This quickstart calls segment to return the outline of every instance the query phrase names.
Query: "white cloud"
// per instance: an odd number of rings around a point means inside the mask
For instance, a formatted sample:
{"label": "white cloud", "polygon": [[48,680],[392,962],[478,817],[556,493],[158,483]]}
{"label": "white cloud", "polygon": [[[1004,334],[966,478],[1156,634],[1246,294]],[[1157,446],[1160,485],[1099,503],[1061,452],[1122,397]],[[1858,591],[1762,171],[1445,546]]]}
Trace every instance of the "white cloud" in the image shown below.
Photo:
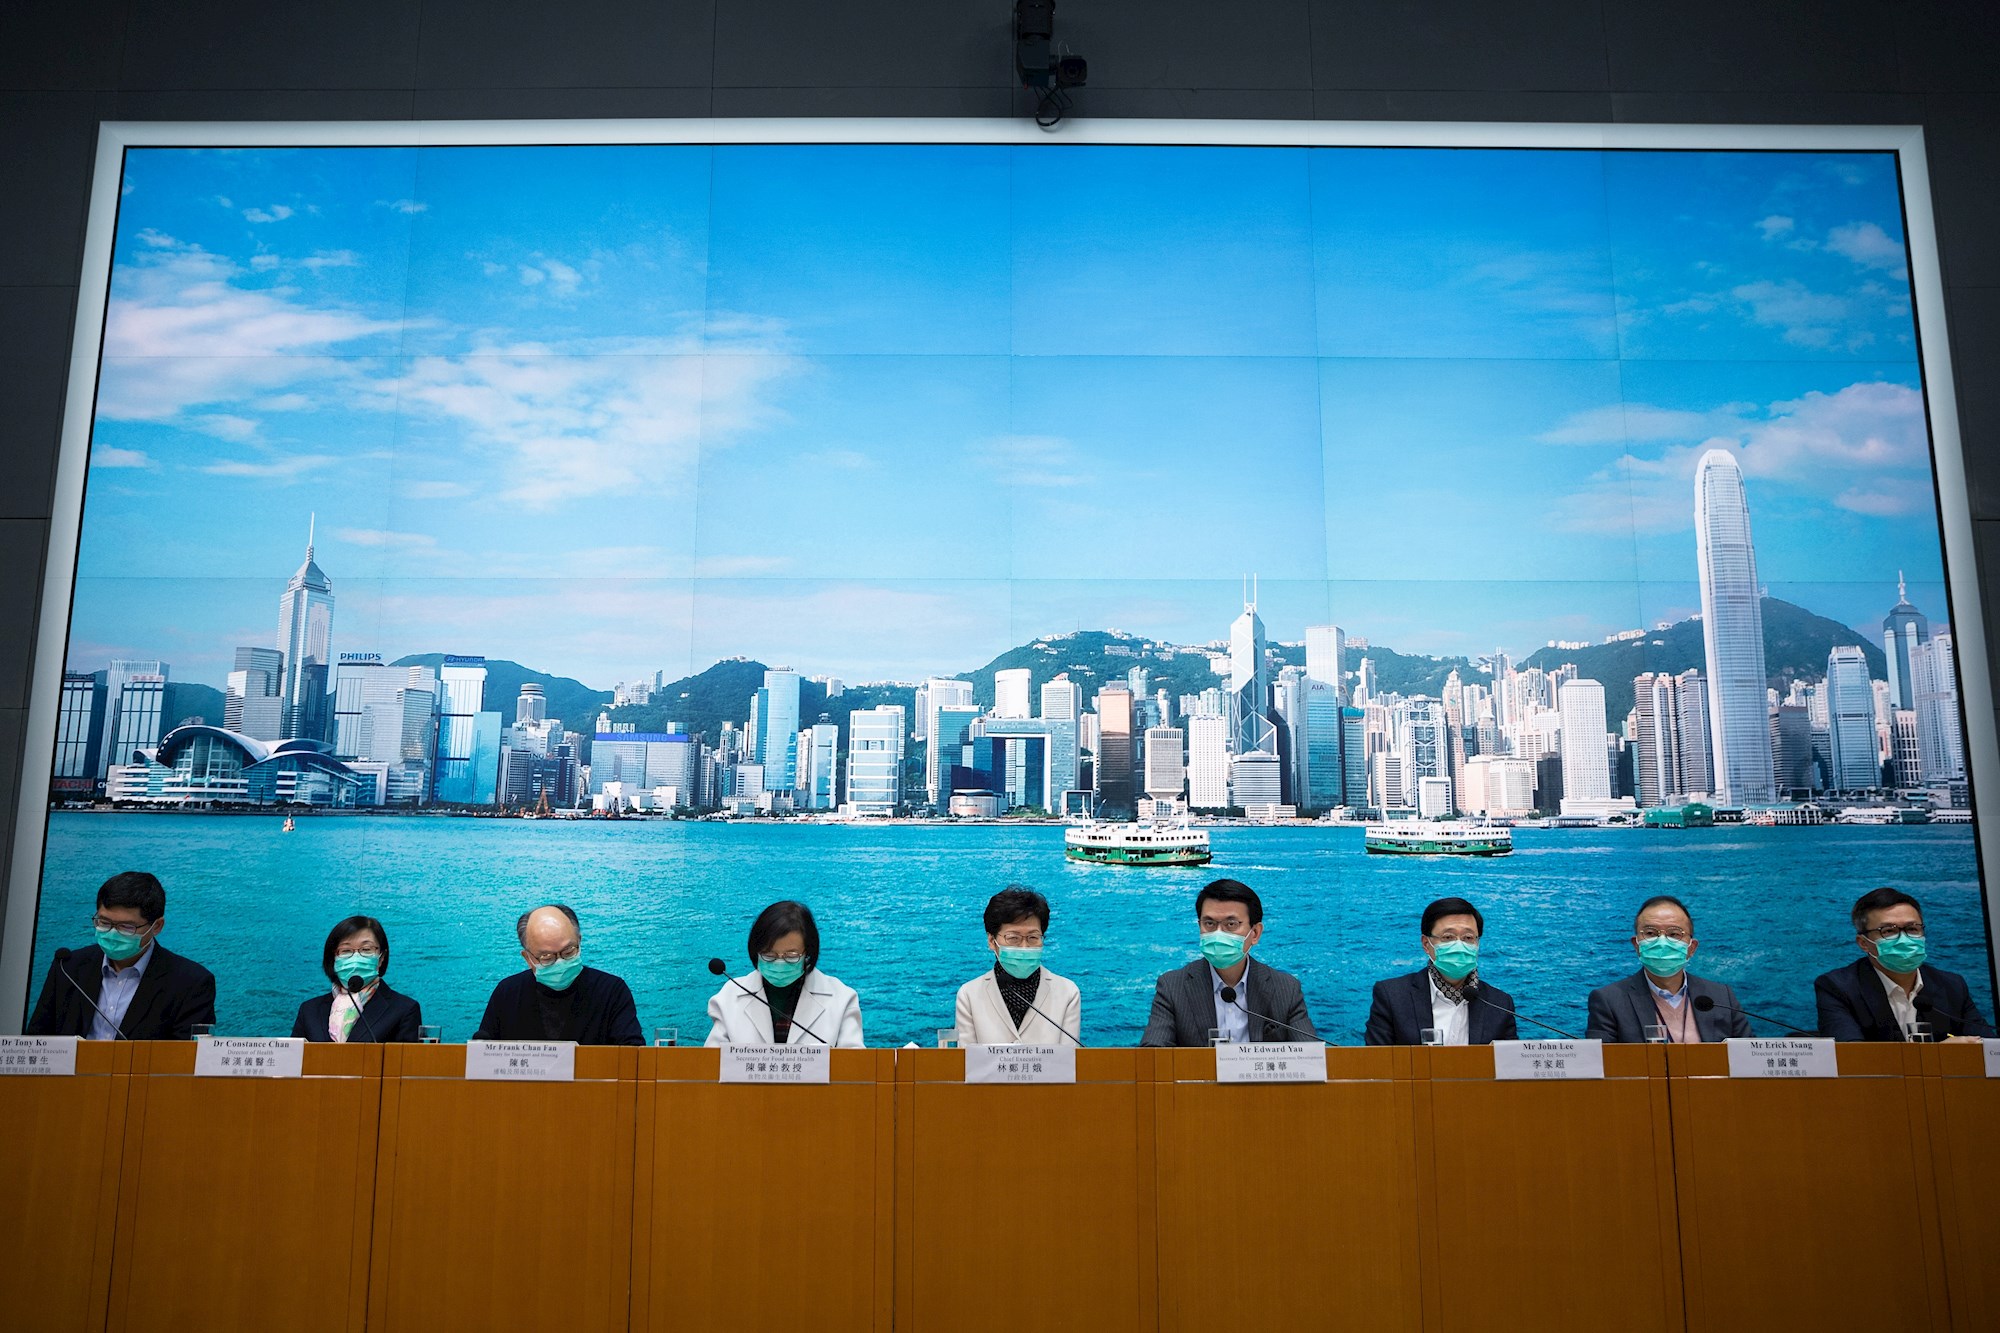
{"label": "white cloud", "polygon": [[399,199],[394,201],[382,200],[376,201],[376,205],[401,214],[412,215],[428,211],[428,203],[410,199]]}
{"label": "white cloud", "polygon": [[240,442],[247,441],[256,435],[259,423],[253,419],[231,414],[211,414],[195,418],[189,423],[202,432],[227,441]]}
{"label": "white cloud", "polygon": [[172,236],[151,228],[141,229],[138,235],[138,239],[147,246],[157,248],[179,248],[180,242]]}
{"label": "white cloud", "polygon": [[1684,439],[1708,430],[1711,414],[1666,409],[1639,403],[1627,404],[1616,403],[1574,414],[1555,428],[1537,437],[1541,442],[1556,444],[1597,444]]}
{"label": "white cloud", "polygon": [[518,269],[520,282],[526,286],[533,286],[542,283],[548,275],[539,268],[522,264]]}
{"label": "white cloud", "polygon": [[1771,240],[1794,231],[1795,223],[1793,218],[1781,215],[1769,215],[1756,224],[1764,239]]}
{"label": "white cloud", "polygon": [[266,271],[278,267],[282,261],[279,255],[271,253],[262,253],[252,257],[249,261],[251,269],[257,271]]}
{"label": "white cloud", "polygon": [[298,393],[278,394],[254,403],[256,410],[267,412],[290,412],[310,409],[314,404],[312,399],[306,395]]}
{"label": "white cloud", "polygon": [[224,209],[229,210],[233,210],[235,206],[230,198],[223,196],[217,196],[215,202]]}
{"label": "white cloud", "polygon": [[225,460],[204,467],[200,470],[209,475],[291,481],[340,461],[333,455],[294,455],[276,457],[264,463],[239,460]]}
{"label": "white cloud", "polygon": [[265,224],[285,220],[293,215],[293,209],[284,205],[275,204],[265,208],[252,207],[242,210],[242,216],[248,221],[254,224]]}
{"label": "white cloud", "polygon": [[1818,348],[1830,346],[1850,308],[1846,298],[1811,290],[1794,278],[1780,282],[1766,279],[1735,287],[1729,294],[1748,305],[1751,318],[1760,325],[1781,328],[1784,341],[1798,346]]}
{"label": "white cloud", "polygon": [[1905,268],[1904,246],[1873,222],[1855,222],[1833,228],[1827,235],[1827,248],[1864,267],[1899,272]]}
{"label": "white cloud", "polygon": [[92,448],[90,455],[90,466],[94,468],[113,469],[149,469],[155,466],[153,460],[143,451],[100,446]]}
{"label": "white cloud", "polygon": [[395,550],[427,550],[437,546],[436,538],[426,534],[374,529],[355,529],[344,528],[335,530],[334,536],[350,544],[370,548],[383,548]]}
{"label": "white cloud", "polygon": [[359,255],[351,250],[343,249],[329,252],[317,252],[301,262],[303,267],[314,272],[327,268],[338,267],[353,267],[359,265]]}

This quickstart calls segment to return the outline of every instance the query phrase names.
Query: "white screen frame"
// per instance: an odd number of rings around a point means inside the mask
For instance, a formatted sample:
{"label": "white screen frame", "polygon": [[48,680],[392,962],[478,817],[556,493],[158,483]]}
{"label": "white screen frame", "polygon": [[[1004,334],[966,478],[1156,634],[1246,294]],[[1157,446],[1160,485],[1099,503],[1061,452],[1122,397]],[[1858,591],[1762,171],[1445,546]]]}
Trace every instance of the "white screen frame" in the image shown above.
{"label": "white screen frame", "polygon": [[245,147],[593,145],[801,143],[1026,144],[1046,143],[1199,146],[1408,147],[1893,152],[1897,159],[1954,634],[1981,876],[1990,946],[2000,939],[1989,861],[2000,847],[2000,763],[1973,530],[1949,353],[1935,221],[1921,126],[1786,126],[1082,119],[1045,132],[1027,120],[926,118],[842,119],[755,119],[330,122],[104,122],[99,130],[34,653],[4,923],[0,923],[0,1034],[19,1033],[25,1020],[45,845],[48,799],[124,154],[133,147]]}

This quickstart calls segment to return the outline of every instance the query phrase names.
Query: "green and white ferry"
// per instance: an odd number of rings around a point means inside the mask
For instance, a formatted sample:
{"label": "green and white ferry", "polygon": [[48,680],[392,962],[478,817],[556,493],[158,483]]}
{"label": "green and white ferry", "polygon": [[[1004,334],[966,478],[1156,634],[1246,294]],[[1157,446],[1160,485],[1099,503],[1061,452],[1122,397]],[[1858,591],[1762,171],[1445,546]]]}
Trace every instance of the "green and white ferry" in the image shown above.
{"label": "green and white ferry", "polygon": [[1506,826],[1457,821],[1451,822],[1409,820],[1367,825],[1364,836],[1365,851],[1370,854],[1499,856],[1513,851],[1512,830]]}
{"label": "green and white ferry", "polygon": [[1185,824],[1115,823],[1093,821],[1070,826],[1065,832],[1065,856],[1071,860],[1099,864],[1137,866],[1202,866],[1211,860],[1208,831]]}

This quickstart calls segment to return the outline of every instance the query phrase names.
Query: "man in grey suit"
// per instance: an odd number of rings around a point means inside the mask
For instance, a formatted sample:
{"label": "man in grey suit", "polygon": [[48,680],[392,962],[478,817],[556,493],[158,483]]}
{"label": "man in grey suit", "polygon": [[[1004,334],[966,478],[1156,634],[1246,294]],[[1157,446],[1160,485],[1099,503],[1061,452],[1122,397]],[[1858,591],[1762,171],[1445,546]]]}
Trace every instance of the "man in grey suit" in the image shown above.
{"label": "man in grey suit", "polygon": [[1203,958],[1159,977],[1149,1020],[1140,1044],[1147,1047],[1207,1046],[1212,1032],[1229,1042],[1318,1041],[1297,978],[1252,960],[1248,952],[1262,937],[1263,908],[1257,893],[1238,881],[1220,878],[1201,889],[1195,905]]}
{"label": "man in grey suit", "polygon": [[[1708,1042],[1754,1035],[1731,986],[1694,976],[1686,966],[1697,947],[1690,910],[1675,897],[1660,894],[1647,900],[1638,911],[1632,942],[1642,965],[1639,972],[1593,991],[1589,997],[1586,1036],[1610,1043],[1639,1043],[1647,1040],[1647,1029],[1653,1029],[1655,1038],[1677,1043]],[[1703,1013],[1696,1003],[1706,997],[1714,1006]]]}

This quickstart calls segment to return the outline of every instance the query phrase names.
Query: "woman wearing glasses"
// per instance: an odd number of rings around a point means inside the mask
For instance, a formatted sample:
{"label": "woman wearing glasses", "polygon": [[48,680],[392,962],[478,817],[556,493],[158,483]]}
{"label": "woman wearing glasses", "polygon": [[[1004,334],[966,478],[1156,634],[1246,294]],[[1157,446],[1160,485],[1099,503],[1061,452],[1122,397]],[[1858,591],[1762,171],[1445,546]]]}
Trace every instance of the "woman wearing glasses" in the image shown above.
{"label": "woman wearing glasses", "polygon": [[331,987],[301,1003],[291,1036],[311,1041],[352,1042],[418,1042],[422,1019],[418,1001],[390,988],[383,979],[391,952],[384,927],[374,918],[356,915],[336,923],[326,940],[321,965]]}
{"label": "woman wearing glasses", "polygon": [[787,900],[771,904],[758,915],[749,933],[748,954],[754,969],[740,978],[728,978],[707,1005],[712,1027],[705,1044],[712,1046],[732,1044],[822,1045],[855,1048],[864,1046],[860,1005],[854,990],[817,968],[820,951],[819,931],[810,909],[800,902]]}
{"label": "woman wearing glasses", "polygon": [[961,1044],[1081,1045],[1080,991],[1074,983],[1043,968],[1042,955],[1051,912],[1042,894],[1020,887],[1010,887],[993,896],[984,912],[984,926],[995,965],[959,988],[956,1005],[956,1024]]}

